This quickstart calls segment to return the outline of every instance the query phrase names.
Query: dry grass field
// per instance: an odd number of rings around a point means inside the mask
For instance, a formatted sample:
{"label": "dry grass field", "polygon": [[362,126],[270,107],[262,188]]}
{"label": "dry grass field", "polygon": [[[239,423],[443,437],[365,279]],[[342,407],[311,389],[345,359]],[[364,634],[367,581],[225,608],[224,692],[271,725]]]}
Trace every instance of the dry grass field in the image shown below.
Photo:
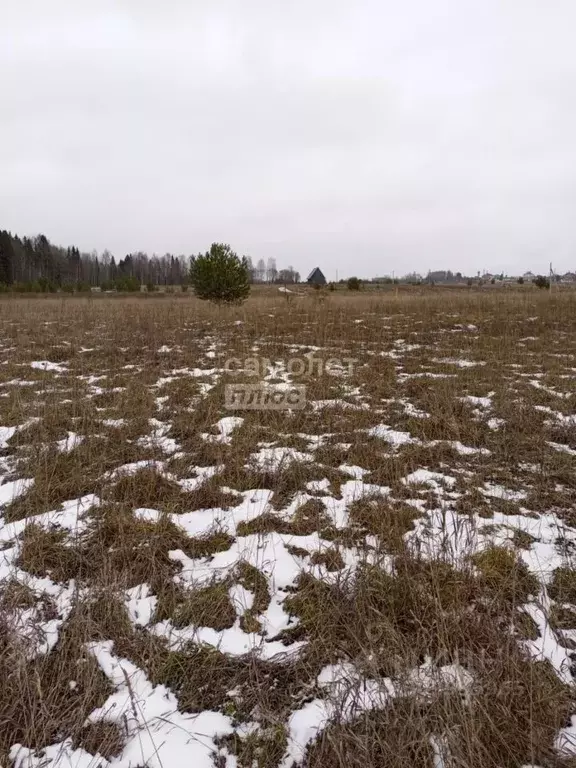
{"label": "dry grass field", "polygon": [[[153,767],[236,768],[503,768],[576,766],[576,655],[576,293],[436,291],[312,295],[287,301],[283,295],[254,295],[242,307],[212,307],[189,296],[10,299],[0,301],[0,504],[0,765],[21,768]],[[224,405],[227,384],[256,381],[274,392],[305,385],[306,407],[292,410],[229,410]]]}

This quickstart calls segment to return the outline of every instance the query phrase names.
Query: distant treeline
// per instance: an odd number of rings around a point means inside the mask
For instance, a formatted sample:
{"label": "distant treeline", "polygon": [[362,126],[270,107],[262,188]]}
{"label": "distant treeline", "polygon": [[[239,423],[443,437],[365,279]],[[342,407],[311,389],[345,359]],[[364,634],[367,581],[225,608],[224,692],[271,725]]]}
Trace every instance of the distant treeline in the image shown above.
{"label": "distant treeline", "polygon": [[[88,291],[97,286],[105,290],[138,291],[142,285],[155,286],[184,286],[188,284],[190,266],[195,256],[166,254],[159,256],[138,252],[129,254],[117,261],[107,249],[102,252],[82,252],[75,246],[63,247],[52,244],[44,234],[31,237],[20,237],[5,230],[0,230],[0,290],[22,292]],[[278,270],[274,258],[265,263],[261,258],[256,265],[247,256],[252,282],[294,283],[300,281],[300,275],[291,267]]]}

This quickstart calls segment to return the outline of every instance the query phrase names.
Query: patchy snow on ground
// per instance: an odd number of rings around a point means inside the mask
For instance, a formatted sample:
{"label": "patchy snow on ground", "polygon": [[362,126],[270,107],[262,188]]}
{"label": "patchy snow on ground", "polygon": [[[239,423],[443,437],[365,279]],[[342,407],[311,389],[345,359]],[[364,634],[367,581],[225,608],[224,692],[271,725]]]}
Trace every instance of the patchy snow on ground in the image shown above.
{"label": "patchy snow on ground", "polygon": [[[416,312],[369,307],[359,316],[335,316],[326,324],[315,308],[304,311],[297,333],[282,328],[293,320],[279,308],[306,306],[308,298],[290,303],[273,291],[255,321],[241,308],[189,320],[174,332],[157,332],[136,348],[115,342],[114,354],[99,360],[119,330],[104,339],[102,327],[85,333],[80,344],[54,337],[25,356],[16,344],[1,348],[6,374],[1,382],[0,471],[0,618],[11,642],[20,644],[26,664],[53,654],[79,601],[92,597],[91,562],[83,562],[75,577],[58,582],[54,560],[26,569],[26,536],[45,534],[65,559],[101,529],[103,555],[120,570],[151,561],[149,577],[116,582],[116,570],[108,574],[129,632],[166,652],[163,662],[176,668],[193,648],[237,666],[249,660],[256,683],[276,695],[296,664],[310,661],[311,618],[293,607],[305,588],[326,588],[315,614],[337,593],[348,598],[367,573],[393,579],[408,559],[426,567],[437,564],[479,576],[478,556],[499,548],[534,578],[525,603],[513,607],[532,621],[532,635],[516,639],[526,659],[547,662],[559,681],[574,689],[576,628],[553,622],[554,610],[574,611],[574,605],[557,597],[557,570],[574,570],[576,528],[573,524],[576,462],[575,365],[568,335],[558,330],[541,350],[539,336],[524,336],[524,316],[504,356],[498,335],[488,357],[484,322],[444,307],[435,320]],[[366,627],[349,622],[358,640],[358,653],[339,640],[292,697],[282,716],[253,707],[248,719],[237,718],[238,691],[211,707],[186,712],[174,679],[158,676],[143,655],[131,654],[109,636],[90,635],[82,645],[111,685],[85,722],[117,724],[123,737],[119,753],[110,759],[88,752],[66,733],[38,749],[13,741],[8,752],[14,768],[125,768],[181,766],[236,768],[243,763],[231,746],[270,736],[270,721],[283,738],[276,763],[279,768],[304,768],[312,743],[335,721],[352,725],[362,716],[409,697],[423,708],[433,695],[455,696],[473,711],[477,670],[460,659],[432,659],[423,653],[398,675],[377,665],[394,612],[372,609],[384,640],[363,646]],[[305,380],[309,395],[305,411],[229,415],[221,394],[228,359],[241,361],[234,373],[247,373],[245,353],[260,358],[259,381],[270,390],[288,391],[298,382],[285,355],[313,355],[326,363],[318,379]],[[220,626],[209,611],[179,616],[169,601],[185,601],[215,587],[228,614]],[[445,768],[451,765],[449,723],[428,734],[431,766]],[[575,714],[556,735],[555,748],[563,756],[576,756]],[[105,537],[115,522],[137,541],[131,551]],[[26,601],[1,602],[7,584],[25,591]],[[472,597],[466,611],[479,609]],[[525,422],[515,421],[523,407]]]}
{"label": "patchy snow on ground", "polygon": [[265,471],[274,472],[288,467],[296,462],[310,462],[314,460],[312,454],[303,452],[287,447],[265,447],[250,456],[250,460],[248,466],[253,466]]}
{"label": "patchy snow on ground", "polygon": [[34,361],[30,363],[31,368],[44,371],[51,371],[57,373],[65,373],[68,369],[66,365],[60,364],[48,361]]}
{"label": "patchy snow on ground", "polygon": [[244,419],[240,417],[231,416],[220,419],[215,426],[218,430],[218,434],[202,433],[202,438],[208,442],[230,444],[232,441],[232,433],[243,424]]}

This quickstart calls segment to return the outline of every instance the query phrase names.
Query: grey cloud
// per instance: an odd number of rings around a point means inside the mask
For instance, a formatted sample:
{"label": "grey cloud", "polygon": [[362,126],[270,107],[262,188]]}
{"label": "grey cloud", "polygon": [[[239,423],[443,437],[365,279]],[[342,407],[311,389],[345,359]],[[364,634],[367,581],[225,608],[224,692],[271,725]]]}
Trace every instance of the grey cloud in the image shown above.
{"label": "grey cloud", "polygon": [[24,0],[2,11],[0,35],[0,168],[0,225],[24,234],[43,230],[54,242],[111,250],[120,256],[131,250],[194,252],[216,239],[230,241],[238,251],[293,264],[303,272],[320,260],[327,273],[366,275],[444,267],[463,270],[544,270],[551,259],[560,270],[576,268],[576,234],[573,213],[576,201],[576,56],[571,39],[576,8],[569,0],[552,0],[545,6],[535,0],[449,0],[404,2],[298,0],[284,4],[252,0],[242,3],[201,0],[164,3],[54,0],[49,4]]}

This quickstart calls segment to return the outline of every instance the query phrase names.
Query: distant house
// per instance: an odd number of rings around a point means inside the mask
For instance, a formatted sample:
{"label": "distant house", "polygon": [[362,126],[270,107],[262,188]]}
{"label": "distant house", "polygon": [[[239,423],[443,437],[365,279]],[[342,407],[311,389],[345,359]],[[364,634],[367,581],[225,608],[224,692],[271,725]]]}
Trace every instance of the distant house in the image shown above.
{"label": "distant house", "polygon": [[561,278],[561,282],[564,283],[576,283],[576,273],[570,272],[566,272]]}
{"label": "distant house", "polygon": [[325,277],[319,267],[315,267],[307,278],[306,282],[311,285],[326,285],[327,282]]}

